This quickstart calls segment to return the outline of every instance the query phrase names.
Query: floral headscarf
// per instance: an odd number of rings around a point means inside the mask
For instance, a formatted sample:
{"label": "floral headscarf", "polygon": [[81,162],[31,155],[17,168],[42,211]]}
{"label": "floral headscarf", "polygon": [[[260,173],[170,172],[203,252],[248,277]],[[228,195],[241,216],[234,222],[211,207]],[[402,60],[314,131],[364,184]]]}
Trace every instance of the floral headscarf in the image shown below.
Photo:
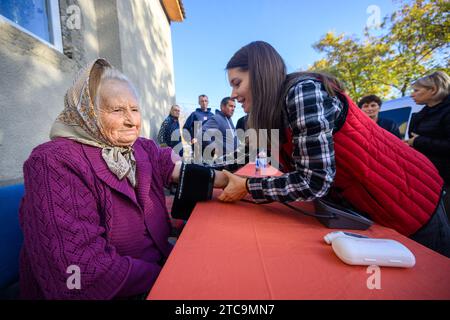
{"label": "floral headscarf", "polygon": [[113,67],[104,59],[97,59],[81,70],[77,75],[72,86],[67,91],[64,100],[64,109],[58,116],[53,125],[50,132],[50,139],[54,139],[58,137],[62,137],[74,140],[81,143],[97,147],[102,149],[102,156],[110,170],[121,180],[126,176],[132,185],[136,187],[136,164],[132,147],[128,147],[114,146],[105,138],[100,120],[94,102],[101,76],[104,70]]}

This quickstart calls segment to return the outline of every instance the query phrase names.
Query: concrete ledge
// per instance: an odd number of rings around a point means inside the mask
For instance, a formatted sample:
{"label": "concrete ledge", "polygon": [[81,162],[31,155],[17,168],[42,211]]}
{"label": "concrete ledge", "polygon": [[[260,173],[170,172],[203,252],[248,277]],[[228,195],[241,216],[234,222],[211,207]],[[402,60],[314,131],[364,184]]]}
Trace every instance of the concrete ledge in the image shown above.
{"label": "concrete ledge", "polygon": [[23,56],[32,56],[41,60],[47,64],[51,64],[55,66],[69,71],[73,69],[75,65],[72,60],[67,57],[55,48],[31,35],[19,29],[4,19],[0,19],[0,43],[3,48],[3,50]]}

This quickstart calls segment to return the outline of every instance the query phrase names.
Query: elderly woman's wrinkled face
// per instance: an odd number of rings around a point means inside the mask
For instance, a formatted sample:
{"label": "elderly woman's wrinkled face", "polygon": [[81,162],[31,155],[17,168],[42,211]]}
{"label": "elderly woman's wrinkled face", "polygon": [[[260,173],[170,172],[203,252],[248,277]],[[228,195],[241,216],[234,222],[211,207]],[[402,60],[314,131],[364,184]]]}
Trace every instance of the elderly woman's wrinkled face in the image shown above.
{"label": "elderly woman's wrinkled face", "polygon": [[139,136],[141,125],[141,116],[136,95],[127,82],[116,80],[107,80],[101,87],[100,91],[99,112],[100,120],[104,136],[108,139],[111,144],[115,146],[129,146],[133,144]]}

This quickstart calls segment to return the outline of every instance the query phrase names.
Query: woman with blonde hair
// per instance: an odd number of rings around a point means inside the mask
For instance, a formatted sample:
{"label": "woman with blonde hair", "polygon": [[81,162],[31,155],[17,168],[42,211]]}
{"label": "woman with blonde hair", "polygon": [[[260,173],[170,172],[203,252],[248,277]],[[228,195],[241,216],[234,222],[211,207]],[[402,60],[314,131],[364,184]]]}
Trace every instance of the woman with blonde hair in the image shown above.
{"label": "woman with blonde hair", "polygon": [[438,71],[419,79],[413,83],[413,92],[411,96],[417,104],[424,104],[425,106],[420,112],[413,114],[409,130],[411,138],[406,142],[411,146],[422,153],[429,158],[432,163],[436,166],[447,185],[450,185],[450,78],[444,71]]}
{"label": "woman with blonde hair", "polygon": [[446,190],[447,194],[445,202],[448,216],[450,213],[450,173],[450,77],[444,71],[438,71],[417,80],[413,83],[413,92],[411,95],[417,104],[425,104],[424,108],[420,111],[412,116],[409,132],[410,139],[406,141],[407,144],[424,154],[436,167],[443,178],[446,185]]}

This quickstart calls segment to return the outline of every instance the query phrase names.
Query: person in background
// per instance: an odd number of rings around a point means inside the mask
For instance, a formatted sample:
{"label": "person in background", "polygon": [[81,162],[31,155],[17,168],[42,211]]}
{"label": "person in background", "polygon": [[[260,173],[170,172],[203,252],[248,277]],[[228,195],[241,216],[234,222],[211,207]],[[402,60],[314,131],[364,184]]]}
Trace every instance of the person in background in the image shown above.
{"label": "person in background", "polygon": [[[246,113],[246,115],[238,119],[236,126],[236,130],[237,133],[238,131],[237,130],[241,130],[245,133],[246,130],[247,130],[247,126],[248,116]],[[241,134],[240,136],[238,133],[239,144],[245,146],[244,148],[244,152],[249,153],[247,145],[248,138],[245,137],[245,134],[243,135]]]}
{"label": "person in background", "polygon": [[179,135],[179,138],[172,140],[171,137],[173,132],[179,130],[179,125],[180,107],[177,105],[173,105],[171,108],[170,113],[167,117],[163,122],[161,126],[160,130],[158,134],[157,140],[161,147],[168,146],[174,148],[177,144],[181,142],[181,135]]}
{"label": "person in background", "polygon": [[211,111],[211,108],[208,108],[208,97],[204,94],[199,95],[198,102],[200,107],[190,114],[185,123],[183,127],[183,131],[187,130],[189,134],[188,138],[184,133],[184,140],[190,143],[192,148],[194,161],[200,163],[202,158],[202,149],[199,142],[201,142],[202,138],[202,133],[201,126],[209,119],[214,115]]}
{"label": "person in background", "polygon": [[411,96],[417,104],[424,104],[423,109],[417,113],[413,114],[411,120],[409,128],[409,138],[405,143],[424,154],[435,165],[446,184],[447,195],[446,202],[447,214],[450,214],[450,113],[450,77],[444,71],[438,71],[417,80],[412,84],[413,90]]}
{"label": "person in background", "polygon": [[258,177],[244,178],[225,171],[229,179],[227,186],[219,197],[220,201],[231,202],[240,200],[249,194],[255,202],[276,201],[280,202],[309,201],[330,195],[349,203],[354,209],[367,215],[377,223],[395,229],[400,233],[450,258],[450,226],[443,203],[443,181],[435,167],[425,156],[404,144],[400,139],[395,139],[364,114],[345,92],[339,81],[330,75],[320,73],[298,72],[287,75],[285,63],[277,51],[268,42],[256,41],[241,48],[232,56],[226,66],[229,82],[232,89],[231,96],[249,110],[248,127],[257,130],[278,130],[281,137],[279,141],[273,141],[275,150],[271,150],[273,157],[277,155],[284,175],[275,177]]}
{"label": "person in background", "polygon": [[379,114],[382,103],[381,99],[375,95],[367,95],[360,99],[357,106],[375,122],[381,127],[401,139],[401,137],[398,125],[394,121],[387,119],[379,118]]}
{"label": "person in background", "polygon": [[187,130],[190,134],[191,139],[185,141],[191,141],[192,144],[195,144],[201,135],[201,131],[195,132],[195,123],[202,124],[215,115],[211,112],[211,108],[208,108],[209,101],[207,95],[201,94],[203,95],[199,95],[198,102],[201,108],[197,108],[194,112],[192,112],[186,120],[185,124],[184,124],[183,128]]}
{"label": "person in background", "polygon": [[248,129],[248,124],[247,126],[248,121],[250,109],[248,105],[242,104],[243,111],[244,111],[246,115],[240,118],[237,122],[236,129],[240,129],[244,130],[244,131]]}
{"label": "person in background", "polygon": [[[161,147],[169,147],[173,149],[177,144],[182,143],[182,141],[179,123],[179,119],[181,110],[178,105],[173,105],[170,110],[170,112],[166,119],[163,122],[157,137],[157,141]],[[169,186],[169,190],[170,194],[175,194],[177,184],[175,182],[171,182]],[[172,139],[172,133],[176,132],[178,130],[178,139]],[[183,150],[181,147],[178,153],[181,157],[183,154]]]}
{"label": "person in background", "polygon": [[[220,106],[220,111],[216,109],[216,114],[204,123],[202,128],[203,132],[203,150],[208,146],[213,146],[217,157],[220,157],[236,150],[237,146],[237,141],[236,130],[231,118],[233,116],[236,105],[234,100],[229,97],[226,97],[222,99]],[[214,132],[220,132],[223,141],[217,141],[214,136]]]}
{"label": "person in background", "polygon": [[170,226],[163,188],[171,182],[178,182],[182,172],[197,177],[199,173],[212,178],[202,184],[196,179],[196,188],[209,190],[212,185],[223,188],[228,183],[224,174],[197,166],[181,163],[171,148],[161,148],[152,140],[140,137],[141,116],[137,93],[131,82],[125,76],[103,59],[97,59],[79,72],[72,87],[66,92],[64,109],[53,124],[50,134],[51,140],[36,147],[24,164],[25,194],[20,207],[19,218],[24,240],[20,258],[20,291],[23,299],[139,299],[146,298],[173,246],[169,241]]}
{"label": "person in background", "polygon": [[236,126],[236,130],[241,129],[244,131],[247,129],[248,114],[246,114],[246,115],[238,119]]}

